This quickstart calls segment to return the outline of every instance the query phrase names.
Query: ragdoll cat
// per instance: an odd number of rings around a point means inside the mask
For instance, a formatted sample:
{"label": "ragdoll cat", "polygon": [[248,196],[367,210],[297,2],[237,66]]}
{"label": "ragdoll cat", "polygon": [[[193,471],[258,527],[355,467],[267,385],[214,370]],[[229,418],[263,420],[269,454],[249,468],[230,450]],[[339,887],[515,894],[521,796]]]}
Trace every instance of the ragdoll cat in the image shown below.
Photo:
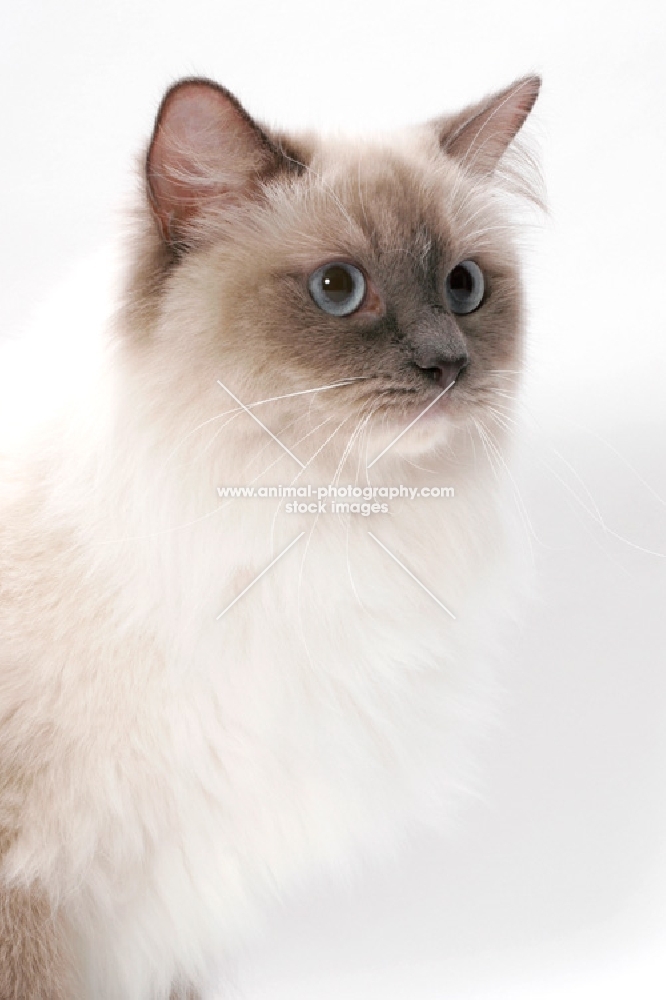
{"label": "ragdoll cat", "polygon": [[[503,590],[503,493],[497,472],[521,361],[521,292],[513,223],[506,209],[506,153],[536,100],[540,80],[532,76],[456,115],[374,141],[284,135],[258,125],[226,90],[206,80],[181,80],[162,101],[145,161],[142,199],[122,297],[93,366],[77,375],[78,390],[48,418],[2,445],[0,499],[0,1000],[152,1000],[204,996],[219,956],[244,934],[270,898],[308,871],[382,845],[410,815],[431,819],[446,810],[447,791],[463,780],[459,744],[484,698],[483,646]],[[335,508],[317,490],[330,484],[378,488],[366,507]],[[226,487],[310,486],[312,497],[225,496]],[[400,488],[455,487],[455,497],[383,496]]]}

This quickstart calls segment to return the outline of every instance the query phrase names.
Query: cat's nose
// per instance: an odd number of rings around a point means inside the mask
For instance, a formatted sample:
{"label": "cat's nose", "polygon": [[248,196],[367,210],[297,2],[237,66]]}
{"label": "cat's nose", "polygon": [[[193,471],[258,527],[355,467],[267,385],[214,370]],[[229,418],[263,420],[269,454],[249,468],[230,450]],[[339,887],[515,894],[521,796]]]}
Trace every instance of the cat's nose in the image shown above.
{"label": "cat's nose", "polygon": [[416,364],[425,374],[431,378],[434,383],[444,388],[451,386],[458,378],[463,369],[467,367],[469,360],[466,355],[462,355],[454,359],[435,357],[424,359],[430,363],[425,364],[421,361]]}

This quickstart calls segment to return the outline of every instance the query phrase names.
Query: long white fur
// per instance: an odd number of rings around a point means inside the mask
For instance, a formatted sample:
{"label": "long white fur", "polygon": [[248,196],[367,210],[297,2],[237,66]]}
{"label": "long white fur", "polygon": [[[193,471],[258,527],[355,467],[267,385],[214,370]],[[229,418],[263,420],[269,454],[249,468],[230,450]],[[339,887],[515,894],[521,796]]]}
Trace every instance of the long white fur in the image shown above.
{"label": "long white fur", "polygon": [[[65,407],[4,447],[0,507],[14,519],[1,535],[0,578],[11,592],[0,635],[0,750],[28,761],[31,779],[20,786],[20,833],[3,859],[2,877],[21,885],[37,879],[66,914],[86,966],[84,1000],[143,1000],[166,997],[175,976],[205,985],[218,958],[259,919],[264,902],[319,865],[342,864],[350,846],[381,851],[414,814],[436,823],[447,813],[448,793],[466,783],[464,736],[483,718],[489,683],[479,648],[490,644],[504,589],[502,492],[483,456],[475,454],[467,430],[450,438],[452,463],[439,448],[437,483],[456,487],[456,499],[393,504],[390,516],[359,517],[279,515],[264,501],[219,501],[215,486],[247,482],[249,417],[236,416],[202,457],[216,425],[173,454],[180,439],[211,417],[210,396],[203,397],[199,422],[191,405],[181,406],[181,358],[134,369],[130,355],[114,347],[113,323],[73,315],[69,303],[83,300],[79,283],[57,319],[51,309],[45,335],[44,382],[35,380],[40,351],[29,348],[25,374],[34,391],[26,416],[70,375]],[[405,440],[373,467],[371,483],[423,485]],[[331,482],[354,423],[346,426],[297,481]],[[276,445],[263,440],[269,482],[290,483],[300,470]],[[5,366],[4,425],[8,430],[25,391],[16,360]],[[455,622],[367,535],[370,529],[456,614]],[[339,475],[344,481],[386,437],[361,435]],[[306,535],[219,621],[216,616],[302,530]],[[317,451],[333,428],[329,425],[309,436],[303,460]],[[174,406],[163,412],[153,404],[170,380]],[[232,406],[218,386],[220,412]],[[90,299],[97,302],[97,285],[86,283]],[[211,370],[211,386],[225,373]],[[28,498],[17,512],[14,497]]]}

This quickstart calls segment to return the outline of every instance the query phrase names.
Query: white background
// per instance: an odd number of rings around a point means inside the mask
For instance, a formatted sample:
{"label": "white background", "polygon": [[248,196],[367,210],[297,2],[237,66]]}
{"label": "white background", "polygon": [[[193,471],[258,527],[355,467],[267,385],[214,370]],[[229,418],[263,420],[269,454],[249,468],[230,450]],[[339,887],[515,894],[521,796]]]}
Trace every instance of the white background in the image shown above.
{"label": "white background", "polygon": [[181,74],[208,74],[231,88],[257,117],[282,126],[364,129],[406,124],[464,105],[532,70],[545,80],[530,129],[540,146],[551,214],[529,237],[530,368],[525,400],[528,430],[515,478],[532,525],[537,597],[511,639],[502,727],[485,751],[483,795],[466,806],[452,835],[416,838],[393,864],[364,872],[351,890],[332,883],[309,886],[272,916],[264,938],[248,946],[233,973],[233,995],[249,1000],[473,998],[477,1000],[659,998],[666,996],[666,413],[665,172],[666,159],[666,8],[660,3],[428,2],[223,3],[62,0],[57,4],[4,4],[0,19],[0,201],[2,208],[0,335],[22,329],[35,302],[114,232],[134,183],[132,169],[164,87]]}

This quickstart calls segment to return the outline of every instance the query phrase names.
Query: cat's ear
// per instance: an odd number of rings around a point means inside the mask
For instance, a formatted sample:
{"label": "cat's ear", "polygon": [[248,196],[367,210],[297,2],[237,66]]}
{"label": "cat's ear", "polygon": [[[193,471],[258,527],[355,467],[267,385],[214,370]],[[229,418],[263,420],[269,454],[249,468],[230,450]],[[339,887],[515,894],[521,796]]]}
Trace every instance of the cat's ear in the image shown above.
{"label": "cat's ear", "polygon": [[464,110],[458,114],[435,123],[438,129],[440,145],[443,151],[464,164],[465,168],[480,174],[489,174],[493,172],[502,156],[524,123],[536,101],[541,85],[541,78],[535,75],[520,79],[505,89]]}
{"label": "cat's ear", "polygon": [[220,209],[257,196],[261,182],[284,165],[286,158],[279,147],[247,113],[232,94],[212,81],[197,78],[179,81],[166,92],[159,109],[146,159],[146,177],[149,200],[163,239],[173,245],[192,242],[207,211]]}

